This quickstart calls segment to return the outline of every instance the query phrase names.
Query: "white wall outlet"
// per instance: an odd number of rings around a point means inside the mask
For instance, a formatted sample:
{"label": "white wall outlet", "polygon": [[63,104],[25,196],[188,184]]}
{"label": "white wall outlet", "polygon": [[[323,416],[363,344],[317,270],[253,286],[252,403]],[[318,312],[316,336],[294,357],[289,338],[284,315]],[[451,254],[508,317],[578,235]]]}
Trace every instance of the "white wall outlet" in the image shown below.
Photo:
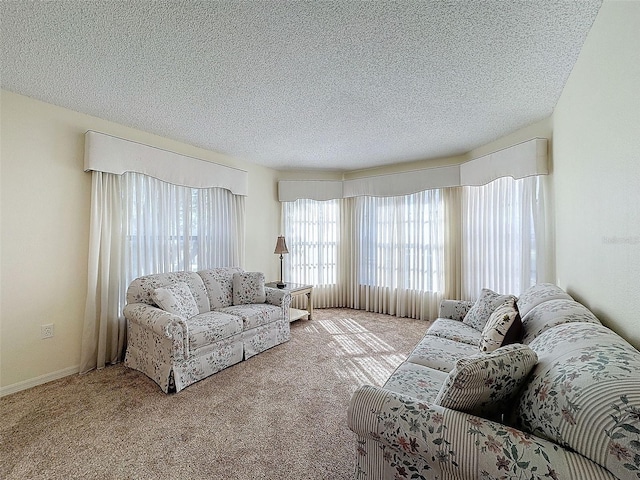
{"label": "white wall outlet", "polygon": [[47,324],[45,325],[41,325],[41,337],[42,339],[54,337],[54,324]]}

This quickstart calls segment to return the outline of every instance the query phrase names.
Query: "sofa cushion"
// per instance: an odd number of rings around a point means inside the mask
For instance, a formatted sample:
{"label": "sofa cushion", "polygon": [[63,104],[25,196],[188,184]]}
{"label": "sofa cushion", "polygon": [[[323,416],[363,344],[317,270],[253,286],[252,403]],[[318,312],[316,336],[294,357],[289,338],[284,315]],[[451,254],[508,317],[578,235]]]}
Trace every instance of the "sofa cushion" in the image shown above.
{"label": "sofa cushion", "polygon": [[242,272],[233,274],[233,305],[239,305],[263,303],[266,301],[265,284],[265,278],[263,272]]}
{"label": "sofa cushion", "polygon": [[515,299],[511,298],[494,310],[481,333],[480,350],[486,352],[491,352],[504,345],[515,343],[519,343],[522,338],[522,324]]}
{"label": "sofa cushion", "polygon": [[267,324],[278,320],[282,318],[282,308],[278,306],[262,303],[264,304],[256,304],[236,305],[219,309],[217,311],[230,314],[240,317],[243,322],[243,329],[246,330]]}
{"label": "sofa cushion", "polygon": [[199,355],[210,349],[213,350],[216,342],[224,340],[242,332],[242,320],[240,317],[216,311],[210,311],[191,318],[186,321],[188,330],[190,356]]}
{"label": "sofa cushion", "polygon": [[455,368],[450,372],[434,402],[444,407],[490,418],[494,417],[504,411],[509,402],[517,393],[537,361],[537,355],[532,349],[525,345],[519,344],[511,344],[489,353],[480,353],[457,361]]}
{"label": "sofa cushion", "polygon": [[517,303],[520,314],[523,319],[532,308],[546,301],[558,299],[564,299],[573,300],[573,298],[562,289],[554,284],[548,283],[540,283],[530,287],[522,293],[518,299]]}
{"label": "sofa cushion", "polygon": [[492,313],[497,307],[509,299],[516,299],[511,295],[501,295],[489,289],[482,289],[480,296],[464,317],[463,322],[481,332]]}
{"label": "sofa cushion", "polygon": [[153,274],[139,277],[132,281],[127,290],[126,298],[128,304],[137,303],[156,304],[151,297],[152,292],[157,288],[164,287],[179,282],[183,282],[187,284],[198,306],[199,313],[208,312],[211,308],[206,289],[201,276],[195,272],[184,271],[180,272],[176,272]]}
{"label": "sofa cushion", "polygon": [[538,354],[539,361],[519,396],[513,416],[516,424],[523,430],[545,438],[577,452],[606,468],[618,478],[636,478],[640,464],[640,384],[638,374],[640,370],[640,353],[614,332],[599,324],[578,322],[559,325],[547,330],[532,341],[530,345]]}
{"label": "sofa cushion", "polygon": [[538,336],[548,329],[560,324],[576,322],[601,323],[598,319],[591,311],[581,304],[573,300],[567,299],[554,299],[539,304],[530,310],[522,320],[524,332],[522,343],[529,344]]}
{"label": "sofa cushion", "polygon": [[440,371],[447,372],[451,371],[458,360],[478,353],[478,346],[427,334],[412,351],[406,361],[413,363],[432,368]]}
{"label": "sofa cushion", "polygon": [[151,298],[161,309],[184,318],[190,318],[199,314],[199,310],[195,300],[188,286],[185,282],[179,282],[155,289],[151,292]]}
{"label": "sofa cushion", "polygon": [[443,383],[447,377],[446,373],[420,365],[406,362],[400,365],[393,373],[384,385],[384,388],[401,394],[410,396],[419,400],[427,402],[433,402],[437,396]]}
{"label": "sofa cushion", "polygon": [[454,320],[443,318],[438,318],[431,325],[427,332],[428,335],[441,337],[458,342],[466,343],[477,347],[479,344],[481,336],[481,332],[474,328],[458,320]]}
{"label": "sofa cushion", "polygon": [[238,267],[222,267],[208,270],[199,271],[198,275],[202,278],[210,304],[210,309],[223,308],[233,304],[233,274],[243,270]]}

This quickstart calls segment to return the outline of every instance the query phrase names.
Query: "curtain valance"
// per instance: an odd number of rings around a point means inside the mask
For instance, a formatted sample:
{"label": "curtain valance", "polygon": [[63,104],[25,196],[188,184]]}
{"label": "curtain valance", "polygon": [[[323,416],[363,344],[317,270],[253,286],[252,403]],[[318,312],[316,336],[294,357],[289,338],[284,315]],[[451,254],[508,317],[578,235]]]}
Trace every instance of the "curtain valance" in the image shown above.
{"label": "curtain valance", "polygon": [[305,198],[319,201],[360,196],[370,196],[383,197],[407,195],[431,189],[458,186],[485,185],[496,179],[503,177],[523,178],[528,176],[548,174],[547,139],[535,138],[457,165],[423,169],[419,170],[340,181],[296,180],[283,180],[278,182],[279,190],[279,201],[284,202]]}
{"label": "curtain valance", "polygon": [[246,196],[248,192],[248,173],[242,170],[127,140],[94,131],[87,131],[85,135],[84,171],[98,171],[120,175],[126,172],[134,172],[144,174],[175,185],[196,188],[204,188],[217,187],[229,190],[234,194]]}

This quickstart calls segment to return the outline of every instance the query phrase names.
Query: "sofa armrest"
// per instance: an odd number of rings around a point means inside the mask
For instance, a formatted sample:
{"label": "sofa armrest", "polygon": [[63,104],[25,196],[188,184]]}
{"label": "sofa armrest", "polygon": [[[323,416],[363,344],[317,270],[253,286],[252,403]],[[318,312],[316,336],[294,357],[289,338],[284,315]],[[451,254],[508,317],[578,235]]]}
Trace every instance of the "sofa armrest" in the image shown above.
{"label": "sofa armrest", "polygon": [[467,313],[473,305],[474,301],[452,300],[443,299],[440,304],[438,317],[443,318],[462,321]]}
{"label": "sofa armrest", "polygon": [[377,441],[386,450],[383,456],[387,469],[396,466],[421,465],[423,470],[429,470],[438,478],[438,472],[447,472],[452,478],[473,480],[480,478],[573,478],[571,469],[579,466],[581,472],[589,472],[593,478],[615,478],[603,468],[575,453],[565,450],[553,443],[507,426],[478,417],[427,403],[411,397],[377,387],[366,385],[359,388],[352,397],[348,411],[348,425],[361,439]]}
{"label": "sofa armrest", "polygon": [[165,311],[157,307],[143,303],[133,303],[125,305],[124,314],[126,319],[150,330],[161,337],[172,339],[174,353],[177,358],[187,358],[189,350],[188,336],[188,326],[183,318],[174,314]]}
{"label": "sofa armrest", "polygon": [[288,319],[289,317],[289,310],[291,302],[291,296],[290,292],[281,289],[269,287],[265,287],[266,299],[266,303],[273,305],[282,307],[283,318]]}

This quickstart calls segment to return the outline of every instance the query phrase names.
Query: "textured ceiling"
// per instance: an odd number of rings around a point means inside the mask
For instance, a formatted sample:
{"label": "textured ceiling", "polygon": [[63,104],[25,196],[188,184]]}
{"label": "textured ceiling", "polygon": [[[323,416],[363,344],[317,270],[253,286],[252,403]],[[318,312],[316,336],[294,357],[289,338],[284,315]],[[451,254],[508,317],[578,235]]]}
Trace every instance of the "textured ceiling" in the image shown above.
{"label": "textured ceiling", "polygon": [[204,1],[81,1],[58,2],[5,1],[1,3],[1,84],[4,89],[273,168],[350,170],[460,154],[542,119],[550,116],[602,2],[598,0],[490,0],[366,2]]}

